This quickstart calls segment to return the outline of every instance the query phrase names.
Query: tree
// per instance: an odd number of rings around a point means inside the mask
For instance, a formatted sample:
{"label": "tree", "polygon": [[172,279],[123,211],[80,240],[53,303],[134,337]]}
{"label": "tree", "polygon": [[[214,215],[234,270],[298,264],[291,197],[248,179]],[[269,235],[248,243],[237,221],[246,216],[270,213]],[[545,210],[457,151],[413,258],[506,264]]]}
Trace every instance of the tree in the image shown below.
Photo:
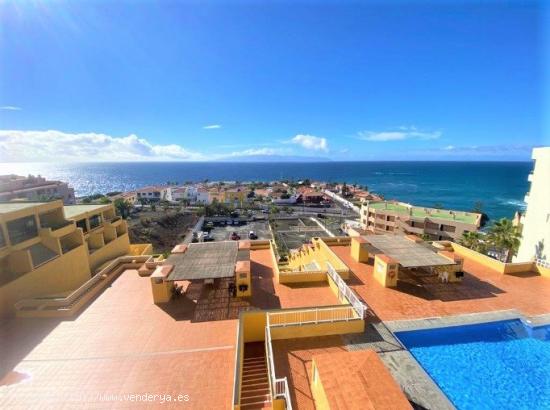
{"label": "tree", "polygon": [[126,219],[129,214],[130,208],[131,210],[131,205],[125,200],[123,198],[119,198],[114,201],[114,206],[118,214],[124,219]]}
{"label": "tree", "polygon": [[272,214],[278,214],[279,212],[279,208],[277,206],[273,205],[272,205],[269,210],[269,213]]}
{"label": "tree", "polygon": [[486,250],[486,245],[482,239],[482,235],[478,232],[464,232],[463,236],[457,241],[462,245],[477,252],[484,253]]}
{"label": "tree", "polygon": [[99,201],[100,204],[106,204],[111,203],[111,200],[108,198],[104,196],[105,197],[102,197]]}
{"label": "tree", "polygon": [[520,242],[521,234],[517,226],[515,226],[511,220],[506,218],[501,218],[500,220],[495,222],[489,229],[488,240],[490,244],[503,253],[504,257],[502,261],[508,263],[517,252],[519,248]]}
{"label": "tree", "polygon": [[165,213],[167,212],[170,206],[170,205],[169,201],[165,200],[161,200],[160,203],[160,204],[162,207]]}

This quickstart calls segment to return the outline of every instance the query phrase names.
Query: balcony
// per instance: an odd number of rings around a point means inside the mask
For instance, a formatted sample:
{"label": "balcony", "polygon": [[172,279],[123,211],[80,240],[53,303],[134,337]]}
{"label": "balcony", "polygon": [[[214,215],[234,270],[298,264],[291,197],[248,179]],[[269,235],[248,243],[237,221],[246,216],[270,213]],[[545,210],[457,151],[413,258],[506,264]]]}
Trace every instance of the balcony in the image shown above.
{"label": "balcony", "polygon": [[59,238],[71,233],[76,227],[75,221],[68,221],[64,220],[66,221],[61,221],[53,223],[47,223],[41,222],[41,228],[40,233],[44,232],[51,236]]}
{"label": "balcony", "polygon": [[7,226],[8,230],[8,235],[10,239],[12,245],[15,245],[37,237],[38,235],[38,231],[34,217],[35,216],[30,216],[7,222]]}

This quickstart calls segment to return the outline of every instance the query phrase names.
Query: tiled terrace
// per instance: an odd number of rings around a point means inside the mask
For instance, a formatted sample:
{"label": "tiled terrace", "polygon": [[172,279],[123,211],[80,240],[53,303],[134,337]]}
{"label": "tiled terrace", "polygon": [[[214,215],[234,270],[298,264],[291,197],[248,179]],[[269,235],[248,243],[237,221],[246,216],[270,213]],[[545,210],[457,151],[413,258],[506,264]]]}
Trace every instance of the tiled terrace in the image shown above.
{"label": "tiled terrace", "polygon": [[465,275],[461,283],[441,283],[433,276],[424,277],[411,275],[399,280],[397,288],[384,288],[373,278],[372,265],[355,262],[350,256],[350,246],[330,246],[333,250],[355,274],[348,283],[367,304],[381,320],[399,320],[442,316],[512,309],[516,309],[529,316],[550,313],[550,279],[528,272],[514,275],[503,275],[466,258],[464,266]]}
{"label": "tiled terrace", "polygon": [[269,250],[251,251],[254,296],[249,301],[229,297],[225,280],[217,281],[214,287],[195,282],[179,282],[187,292],[167,304],[156,306],[153,302],[149,278],[140,277],[134,269],[126,271],[76,318],[66,321],[47,319],[13,319],[0,325],[0,408],[29,407],[42,405],[57,408],[85,405],[92,408],[132,407],[137,405],[150,406],[156,403],[119,402],[103,401],[101,395],[146,394],[189,394],[191,408],[226,409],[232,398],[234,361],[238,314],[241,310],[261,308],[266,309],[339,304],[336,298],[326,283],[291,287],[277,284],[273,274],[273,261]]}
{"label": "tiled terrace", "polygon": [[[140,278],[135,270],[127,270],[75,320],[63,321],[44,319],[15,319],[0,325],[0,362],[2,366],[0,380],[0,408],[13,408],[45,407],[54,408],[84,406],[98,408],[125,407],[140,405],[144,407],[160,403],[147,403],[102,401],[101,395],[118,394],[152,394],[189,395],[189,403],[193,408],[226,409],[232,397],[233,373],[237,322],[233,320],[209,322],[193,322],[189,320],[180,320],[153,304],[149,278]],[[177,306],[179,300],[168,305]],[[216,383],[203,383],[211,379]],[[173,403],[175,408],[182,403]]]}
{"label": "tiled terrace", "polygon": [[251,252],[252,272],[254,272],[252,288],[253,288],[253,296],[251,302],[253,306],[265,309],[292,308],[308,306],[326,306],[339,304],[338,300],[326,282],[289,285],[279,284],[274,277],[273,270],[273,260],[269,249],[264,250],[258,250]]}

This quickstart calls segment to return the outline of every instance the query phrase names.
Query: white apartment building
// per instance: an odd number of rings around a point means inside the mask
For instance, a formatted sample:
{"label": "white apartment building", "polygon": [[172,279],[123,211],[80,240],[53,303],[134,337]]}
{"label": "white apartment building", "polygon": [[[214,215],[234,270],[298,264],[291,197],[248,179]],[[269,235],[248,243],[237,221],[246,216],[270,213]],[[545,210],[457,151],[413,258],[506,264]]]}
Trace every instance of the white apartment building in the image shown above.
{"label": "white apartment building", "polygon": [[158,202],[162,200],[167,200],[167,193],[170,187],[166,186],[148,186],[146,187],[140,188],[136,190],[137,201],[143,200],[147,202]]}
{"label": "white apartment building", "polygon": [[534,148],[532,156],[534,163],[533,172],[529,175],[528,179],[531,183],[530,190],[525,197],[525,201],[527,204],[527,209],[521,220],[522,227],[522,237],[520,247],[517,255],[513,261],[520,262],[530,261],[534,259],[543,260],[550,264],[550,147],[542,147],[540,148]]}
{"label": "white apartment building", "polygon": [[53,199],[61,199],[65,205],[75,204],[75,198],[74,189],[64,182],[60,181],[50,181],[40,175],[36,176],[30,175],[26,176],[12,175],[2,175],[0,178],[0,202],[5,202],[20,199],[32,201],[43,201]]}

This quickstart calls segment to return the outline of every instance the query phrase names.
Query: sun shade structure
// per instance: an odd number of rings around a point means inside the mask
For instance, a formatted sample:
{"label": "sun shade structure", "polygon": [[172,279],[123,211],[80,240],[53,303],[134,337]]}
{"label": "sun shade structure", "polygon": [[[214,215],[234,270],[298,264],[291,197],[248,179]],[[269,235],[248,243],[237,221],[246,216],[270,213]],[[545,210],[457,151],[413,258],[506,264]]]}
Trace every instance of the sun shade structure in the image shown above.
{"label": "sun shade structure", "polygon": [[[392,235],[371,235],[364,237],[372,247],[376,248],[380,252],[396,260],[401,266],[406,268],[417,267],[424,267],[448,265],[453,265],[455,262],[436,253],[423,245],[410,240],[402,236]],[[373,253],[377,253],[375,250]]]}
{"label": "sun shade structure", "polygon": [[167,259],[167,263],[174,265],[174,269],[168,277],[168,281],[209,279],[233,277],[235,274],[235,265],[237,260],[238,250],[238,243],[235,241],[222,241],[224,242],[191,243],[185,253],[177,254],[173,254]]}

